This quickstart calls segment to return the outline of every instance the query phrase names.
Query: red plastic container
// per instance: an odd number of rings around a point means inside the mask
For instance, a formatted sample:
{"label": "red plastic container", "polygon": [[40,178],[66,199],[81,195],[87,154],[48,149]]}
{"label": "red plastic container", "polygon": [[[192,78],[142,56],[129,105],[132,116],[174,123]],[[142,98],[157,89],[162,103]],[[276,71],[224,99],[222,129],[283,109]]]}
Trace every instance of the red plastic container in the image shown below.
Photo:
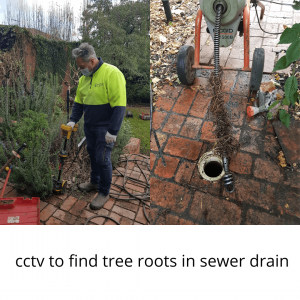
{"label": "red plastic container", "polygon": [[36,197],[26,199],[22,197],[15,197],[11,198],[0,198],[0,225],[40,225],[40,198]]}

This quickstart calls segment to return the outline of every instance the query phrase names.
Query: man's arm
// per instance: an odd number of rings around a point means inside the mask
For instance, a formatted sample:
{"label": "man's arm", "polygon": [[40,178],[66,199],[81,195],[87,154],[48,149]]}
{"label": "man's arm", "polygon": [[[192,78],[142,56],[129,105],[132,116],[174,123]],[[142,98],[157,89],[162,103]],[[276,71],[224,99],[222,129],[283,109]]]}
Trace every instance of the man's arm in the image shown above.
{"label": "man's arm", "polygon": [[117,135],[120,129],[122,122],[124,118],[126,107],[126,82],[123,74],[119,71],[115,71],[109,76],[107,85],[108,89],[108,93],[109,101],[110,105],[113,110],[113,113],[109,123],[108,133],[115,136]]}

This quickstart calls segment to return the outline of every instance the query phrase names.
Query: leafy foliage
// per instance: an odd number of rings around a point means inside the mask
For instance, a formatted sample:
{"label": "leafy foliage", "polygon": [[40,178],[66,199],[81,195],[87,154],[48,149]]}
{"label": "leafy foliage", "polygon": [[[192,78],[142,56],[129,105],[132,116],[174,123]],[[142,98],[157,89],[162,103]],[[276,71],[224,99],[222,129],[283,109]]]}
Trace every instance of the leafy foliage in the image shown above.
{"label": "leafy foliage", "polygon": [[269,110],[276,106],[279,102],[278,100],[276,101],[269,106],[268,109]]}
{"label": "leafy foliage", "polygon": [[285,111],[287,110],[281,109],[279,113],[279,117],[282,123],[288,128],[289,128],[290,120],[290,115]]}
{"label": "leafy foliage", "polygon": [[16,39],[16,34],[13,27],[9,27],[1,25],[0,28],[0,50],[4,52],[9,51],[11,50],[15,43]]}
{"label": "leafy foliage", "polygon": [[291,43],[291,44],[288,48],[285,55],[280,59],[278,61],[273,71],[275,71],[283,69],[287,67],[292,63],[300,58],[300,24],[298,23],[297,23],[292,26],[292,28],[286,28],[282,34],[280,38],[279,44],[287,44]]}
{"label": "leafy foliage", "polygon": [[75,66],[75,62],[71,55],[72,49],[78,47],[80,43],[78,42],[70,42],[49,40],[41,36],[33,36],[33,42],[36,49],[36,56],[35,79],[39,73],[43,74],[50,73],[59,75],[60,84],[65,76],[65,73],[68,62]]}
{"label": "leafy foliage", "polygon": [[20,83],[15,89],[7,87],[0,87],[0,116],[4,121],[0,126],[0,133],[1,139],[5,140],[5,148],[0,145],[1,150],[0,159],[0,165],[4,164],[11,155],[11,151],[17,149],[24,141],[29,147],[21,153],[21,160],[15,160],[13,171],[10,178],[15,183],[17,187],[22,187],[26,186],[34,192],[36,196],[44,197],[52,192],[52,173],[50,165],[50,158],[58,153],[50,153],[51,146],[60,131],[60,117],[62,113],[58,106],[61,100],[56,97],[61,88],[58,84],[58,77],[52,76],[38,76],[36,81],[31,80],[30,84],[31,88],[31,94],[27,95],[22,88],[23,78],[19,78]]}
{"label": "leafy foliage", "polygon": [[294,2],[294,5],[292,7],[296,10],[300,10],[300,1],[298,0],[294,0],[293,4]]}
{"label": "leafy foliage", "polygon": [[[280,39],[279,44],[290,44],[287,50],[285,55],[278,60],[273,71],[281,70],[286,68],[299,59],[300,59],[300,24],[296,23],[290,28],[286,28],[281,35]],[[290,105],[290,103],[294,106],[296,102],[299,98],[297,90],[298,90],[298,82],[295,76],[296,62],[293,69],[292,74],[286,81],[284,88],[285,94],[285,98],[281,101],[279,116],[282,123],[288,128],[290,123],[290,115],[283,109],[280,109],[283,104],[284,105]],[[300,8],[300,2],[294,1],[295,5],[294,9]],[[270,111],[268,114],[268,119],[270,116]]]}
{"label": "leafy foliage", "polygon": [[273,68],[273,72],[277,71],[278,70],[286,69],[289,65],[287,62],[286,57],[286,55],[283,56],[278,60],[274,69]]}
{"label": "leafy foliage", "polygon": [[47,134],[49,129],[47,119],[46,120],[47,115],[43,113],[39,113],[34,111],[29,110],[23,112],[21,122],[17,122],[13,127],[14,138],[22,143],[26,143],[29,149],[31,149],[39,144],[46,138],[45,134]]}
{"label": "leafy foliage", "polygon": [[285,95],[288,101],[292,103],[294,105],[298,95],[297,92],[298,83],[296,77],[292,76],[286,80],[284,88],[285,92]]}

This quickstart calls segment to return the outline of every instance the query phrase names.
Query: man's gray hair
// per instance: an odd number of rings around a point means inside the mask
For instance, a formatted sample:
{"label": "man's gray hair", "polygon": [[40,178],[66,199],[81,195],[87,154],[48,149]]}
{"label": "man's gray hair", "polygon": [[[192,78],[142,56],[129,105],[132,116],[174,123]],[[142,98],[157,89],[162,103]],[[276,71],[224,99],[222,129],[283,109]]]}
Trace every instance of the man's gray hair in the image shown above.
{"label": "man's gray hair", "polygon": [[72,56],[76,59],[81,56],[84,62],[88,62],[91,58],[93,58],[97,59],[97,57],[93,46],[88,44],[89,43],[81,43],[79,47],[72,50]]}

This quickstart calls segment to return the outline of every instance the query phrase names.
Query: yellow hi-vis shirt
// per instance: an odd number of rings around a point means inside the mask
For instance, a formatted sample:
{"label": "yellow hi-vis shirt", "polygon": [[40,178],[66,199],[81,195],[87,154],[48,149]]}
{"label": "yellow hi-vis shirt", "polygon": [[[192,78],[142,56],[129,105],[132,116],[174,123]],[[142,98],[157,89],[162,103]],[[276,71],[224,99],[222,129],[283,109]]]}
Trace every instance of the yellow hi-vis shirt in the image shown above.
{"label": "yellow hi-vis shirt", "polygon": [[108,132],[113,135],[117,135],[123,120],[126,108],[126,82],[123,73],[116,67],[103,62],[101,58],[99,58],[99,62],[98,69],[90,76],[81,76],[79,82],[70,120],[77,123],[84,113],[85,124],[89,126],[100,126],[107,127]]}

